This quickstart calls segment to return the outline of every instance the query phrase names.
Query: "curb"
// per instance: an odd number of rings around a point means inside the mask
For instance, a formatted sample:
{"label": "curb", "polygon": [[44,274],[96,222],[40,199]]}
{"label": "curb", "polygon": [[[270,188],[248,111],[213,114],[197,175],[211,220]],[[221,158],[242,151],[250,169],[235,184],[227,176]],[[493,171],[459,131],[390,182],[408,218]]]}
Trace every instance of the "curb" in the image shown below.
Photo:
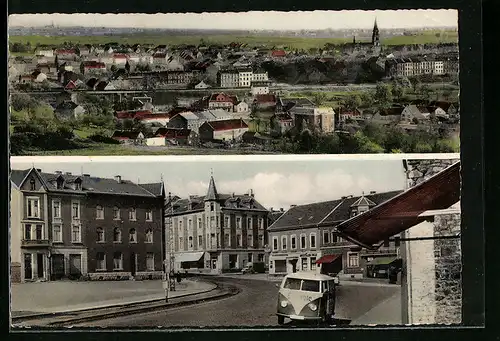
{"label": "curb", "polygon": [[[96,311],[103,309],[121,308],[125,308],[140,304],[154,303],[162,301],[165,301],[165,298],[156,299],[140,300],[132,302],[107,305],[99,307],[91,308],[84,308],[72,310],[53,312],[41,313],[37,314],[33,314],[11,317],[11,324],[12,324],[26,320],[49,317],[56,317],[70,314],[75,313],[80,313]],[[212,288],[203,290],[196,292],[183,294],[169,298],[172,299],[181,298],[194,295],[207,293],[215,290],[219,287],[213,283],[208,283],[212,285]]]}

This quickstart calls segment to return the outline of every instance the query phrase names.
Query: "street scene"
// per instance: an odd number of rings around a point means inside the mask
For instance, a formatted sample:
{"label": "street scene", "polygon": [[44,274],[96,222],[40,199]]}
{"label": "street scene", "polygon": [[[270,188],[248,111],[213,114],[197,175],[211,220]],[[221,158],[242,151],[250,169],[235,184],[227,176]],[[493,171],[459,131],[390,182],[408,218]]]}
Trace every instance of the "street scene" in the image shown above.
{"label": "street scene", "polygon": [[67,14],[10,15],[9,20],[8,80],[10,99],[10,135],[12,155],[111,155],[260,154],[455,153],[460,151],[460,126],[458,48],[458,16],[456,10],[406,10],[402,11],[348,11],[216,13],[91,15]]}
{"label": "street scene", "polygon": [[173,162],[169,159],[150,161],[130,160],[126,161],[96,160],[59,163],[57,158],[12,158],[11,163],[10,242],[11,324],[14,328],[37,327],[107,327],[111,328],[166,327],[293,327],[330,328],[359,325],[456,324],[461,322],[460,161],[458,154],[442,154],[442,158],[365,160],[305,157],[264,163],[242,157],[238,160],[216,162],[206,159]]}

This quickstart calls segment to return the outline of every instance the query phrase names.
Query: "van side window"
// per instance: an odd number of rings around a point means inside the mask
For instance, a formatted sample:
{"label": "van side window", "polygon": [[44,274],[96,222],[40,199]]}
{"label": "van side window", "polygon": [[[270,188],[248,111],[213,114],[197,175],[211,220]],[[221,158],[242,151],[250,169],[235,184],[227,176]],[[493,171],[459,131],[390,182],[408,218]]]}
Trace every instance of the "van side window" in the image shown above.
{"label": "van side window", "polygon": [[328,282],[326,281],[322,281],[322,292],[326,291],[327,289],[328,291]]}

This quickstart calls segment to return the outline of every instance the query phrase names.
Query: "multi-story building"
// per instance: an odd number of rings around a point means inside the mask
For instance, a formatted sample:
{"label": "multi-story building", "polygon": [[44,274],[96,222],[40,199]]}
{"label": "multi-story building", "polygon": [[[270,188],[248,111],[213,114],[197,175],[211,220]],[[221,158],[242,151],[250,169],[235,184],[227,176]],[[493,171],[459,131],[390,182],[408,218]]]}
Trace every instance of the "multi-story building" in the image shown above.
{"label": "multi-story building", "polygon": [[393,77],[409,77],[432,74],[435,75],[444,75],[446,74],[453,75],[458,73],[458,57],[453,55],[451,56],[425,57],[419,56],[408,58],[395,58],[387,60],[385,66],[387,75]]}
{"label": "multi-story building", "polygon": [[220,86],[222,88],[235,88],[239,87],[240,82],[239,81],[239,72],[236,70],[222,70],[217,73],[217,82]]}
{"label": "multi-story building", "polygon": [[240,269],[248,262],[267,262],[265,251],[267,243],[268,210],[255,200],[253,192],[244,195],[226,194],[218,194],[213,176],[211,178],[206,196],[191,196],[186,199],[171,200],[171,209],[167,208],[167,228],[171,243],[169,253],[173,259],[174,270],[200,271],[217,273]]}
{"label": "multi-story building", "polygon": [[295,106],[289,110],[289,112],[294,121],[294,125],[300,130],[306,129],[317,130],[326,133],[333,132],[335,127],[334,119],[335,115],[333,108],[329,107],[307,107]]}
{"label": "multi-story building", "polygon": [[79,278],[86,275],[91,279],[125,277],[157,277],[162,271],[163,197],[163,184],[137,185],[118,176],[114,179],[106,179],[87,175],[73,175],[69,173],[44,173],[39,169],[32,168],[27,170],[13,170],[11,174],[11,233],[12,277],[21,282],[36,280],[54,280],[62,278]]}
{"label": "multi-story building", "polygon": [[244,69],[240,69],[238,70],[239,82],[239,87],[247,87],[249,88],[253,79],[253,70],[250,68],[246,68]]}
{"label": "multi-story building", "polygon": [[350,196],[335,200],[304,205],[293,206],[277,219],[268,229],[271,251],[269,259],[269,274],[284,274],[299,271],[320,271],[318,265],[321,264],[322,271],[328,273],[342,273],[348,275],[367,275],[366,263],[378,257],[396,255],[396,247],[394,243],[388,246],[386,250],[372,253],[362,250],[358,250],[356,245],[342,238],[335,227],[342,222],[356,215],[360,214],[397,195],[400,191],[378,193],[372,192],[368,195],[364,195],[357,197]]}

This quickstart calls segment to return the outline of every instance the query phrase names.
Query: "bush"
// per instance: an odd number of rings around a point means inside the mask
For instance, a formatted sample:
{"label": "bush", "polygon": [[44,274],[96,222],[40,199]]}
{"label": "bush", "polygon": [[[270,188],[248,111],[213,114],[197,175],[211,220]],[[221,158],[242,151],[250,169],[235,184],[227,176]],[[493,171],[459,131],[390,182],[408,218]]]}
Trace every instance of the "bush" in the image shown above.
{"label": "bush", "polygon": [[88,139],[95,142],[109,144],[120,144],[120,142],[110,137],[104,136],[100,134],[94,134],[90,136],[89,135]]}

